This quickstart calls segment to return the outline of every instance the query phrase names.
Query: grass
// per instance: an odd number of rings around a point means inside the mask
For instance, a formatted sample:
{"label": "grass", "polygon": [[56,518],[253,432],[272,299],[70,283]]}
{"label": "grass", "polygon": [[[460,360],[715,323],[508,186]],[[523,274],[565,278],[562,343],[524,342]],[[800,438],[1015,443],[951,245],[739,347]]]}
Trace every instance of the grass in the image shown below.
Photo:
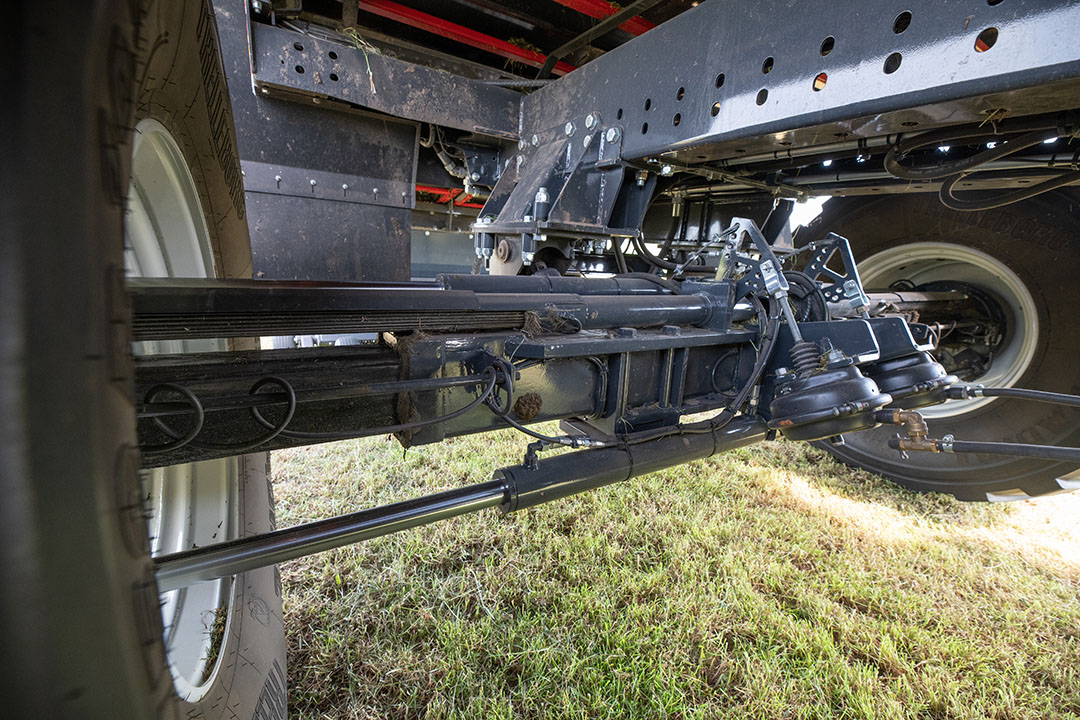
{"label": "grass", "polygon": [[[1080,718],[1080,497],[1052,498],[1007,506],[958,503],[945,496],[911,494],[869,474],[842,467],[814,448],[795,443],[767,443],[504,517],[491,510],[288,563],[283,567],[291,717],[316,718]],[[280,526],[488,479],[494,468],[518,462],[525,443],[509,431],[407,451],[384,437],[278,452],[273,459]]]}

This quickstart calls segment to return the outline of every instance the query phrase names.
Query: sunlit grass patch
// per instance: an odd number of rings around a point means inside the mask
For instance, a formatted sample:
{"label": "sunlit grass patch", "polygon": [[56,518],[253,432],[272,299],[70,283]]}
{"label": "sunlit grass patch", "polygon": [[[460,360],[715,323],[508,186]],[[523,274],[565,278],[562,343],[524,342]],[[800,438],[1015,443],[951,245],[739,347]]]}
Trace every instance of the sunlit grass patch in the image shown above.
{"label": "sunlit grass patch", "polygon": [[[510,515],[486,511],[283,565],[290,658],[290,708],[294,717],[718,718],[767,717],[1080,718],[1080,535],[1075,525],[1080,498],[1053,498],[1010,506],[959,503],[945,496],[913,494],[867,473],[843,467],[818,450],[796,443],[767,443]],[[286,525],[489,479],[493,469],[519,461],[526,442],[509,431],[407,451],[384,437],[275,453],[274,468],[279,524]]]}

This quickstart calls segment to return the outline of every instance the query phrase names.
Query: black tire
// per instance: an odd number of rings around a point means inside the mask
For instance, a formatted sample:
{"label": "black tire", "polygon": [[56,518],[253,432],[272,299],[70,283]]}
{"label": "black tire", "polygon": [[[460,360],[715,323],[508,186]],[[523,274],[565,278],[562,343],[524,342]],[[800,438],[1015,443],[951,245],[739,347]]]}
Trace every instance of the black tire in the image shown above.
{"label": "black tire", "polygon": [[[1033,359],[1014,386],[1068,393],[1080,392],[1080,325],[1073,314],[1080,305],[1080,284],[1076,280],[1080,265],[1080,211],[1074,191],[1064,191],[991,211],[963,213],[948,210],[932,195],[832,200],[826,204],[822,214],[800,234],[800,243],[822,238],[830,230],[848,238],[859,261],[889,248],[923,242],[944,242],[977,249],[1001,262],[1021,279],[1037,305],[1039,334]],[[818,444],[845,463],[879,473],[912,490],[949,493],[964,501],[1020,499],[1073,489],[1076,481],[1059,479],[1077,468],[1065,463],[988,456],[912,453],[906,461],[886,444],[897,428],[885,427],[845,436],[846,445]],[[998,399],[987,405],[956,416],[929,421],[932,437],[953,434],[957,439],[986,440],[1080,446],[1080,413],[1070,408],[1010,399]]]}
{"label": "black tire", "polygon": [[[5,716],[52,718],[285,718],[284,640],[279,583],[274,567],[239,575],[232,586],[232,609],[212,687],[196,704],[179,701],[168,669],[157,588],[150,559],[135,432],[129,318],[124,287],[123,228],[133,125],[141,117],[156,117],[176,139],[197,187],[221,276],[251,276],[240,172],[213,16],[205,2],[78,3],[59,9],[34,2],[16,10],[12,37],[16,45],[5,113],[3,240],[0,257],[0,592]],[[238,505],[241,535],[273,528],[273,513],[265,455],[241,457]]]}

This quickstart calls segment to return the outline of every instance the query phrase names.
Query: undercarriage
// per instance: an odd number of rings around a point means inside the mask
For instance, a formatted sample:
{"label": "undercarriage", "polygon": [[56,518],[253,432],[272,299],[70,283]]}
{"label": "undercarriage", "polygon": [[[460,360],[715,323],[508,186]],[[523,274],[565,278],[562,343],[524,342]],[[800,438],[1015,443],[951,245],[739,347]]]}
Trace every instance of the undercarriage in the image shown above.
{"label": "undercarriage", "polygon": [[[185,607],[232,608],[258,601],[280,616],[276,563],[485,508],[514,512],[765,440],[805,441],[917,491],[943,491],[964,500],[1020,500],[1079,488],[1079,329],[1073,321],[1080,222],[1080,4],[1025,1],[852,5],[637,0],[620,8],[605,2],[325,2],[216,0],[99,21],[32,85],[23,78],[16,125],[54,167],[65,157],[89,158],[65,192],[73,208],[54,217],[36,199],[50,181],[28,156],[12,216],[21,244],[5,255],[8,308],[4,410],[11,419],[11,497],[30,498],[0,519],[46,532],[87,511],[72,533],[93,561],[55,563],[56,541],[39,539],[40,561],[25,581],[47,595],[53,571],[81,586],[102,581],[100,605],[141,623],[115,642],[148,647],[192,718],[209,711],[230,640],[184,640]],[[492,469],[490,480],[280,530],[249,466],[271,450],[387,434],[407,449],[508,427],[521,433],[521,462]],[[73,493],[54,462],[56,433],[65,434],[96,488]],[[68,73],[76,57],[107,79],[96,98]],[[254,716],[279,717],[276,690],[254,694]],[[164,695],[132,691],[132,717]],[[276,687],[280,679],[266,662],[251,686]],[[57,296],[26,283],[46,269]],[[21,561],[5,558],[9,584],[24,576]],[[20,598],[10,623],[35,622]],[[95,520],[117,514],[123,527],[98,531]],[[80,617],[58,600],[48,613]],[[76,235],[83,250],[53,246]],[[102,561],[123,546],[124,561]]]}

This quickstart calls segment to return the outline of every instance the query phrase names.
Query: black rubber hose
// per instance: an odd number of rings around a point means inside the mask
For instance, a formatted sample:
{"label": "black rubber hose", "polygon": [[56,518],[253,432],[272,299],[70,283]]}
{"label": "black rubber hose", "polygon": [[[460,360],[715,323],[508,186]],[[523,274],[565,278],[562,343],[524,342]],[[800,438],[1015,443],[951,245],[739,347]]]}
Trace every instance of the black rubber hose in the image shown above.
{"label": "black rubber hose", "polygon": [[986,123],[956,127],[947,127],[928,132],[903,137],[894,149],[902,156],[920,148],[940,145],[946,142],[984,138],[988,140],[1001,139],[1004,135],[1056,129],[1071,125],[1075,116],[1048,117],[1040,116],[1035,118],[1006,119],[991,125]]}
{"label": "black rubber hose", "polygon": [[1074,448],[1012,443],[994,442],[953,441],[951,450],[955,453],[972,453],[1011,456],[1063,461],[1080,463],[1080,448]]}
{"label": "black rubber hose", "polygon": [[900,164],[899,159],[909,152],[917,148],[932,144],[937,144],[946,140],[930,140],[905,149],[903,142],[889,150],[884,159],[884,169],[895,177],[911,180],[927,180],[943,178],[970,171],[980,166],[1013,154],[1021,150],[1040,144],[1057,132],[1056,125],[1046,128],[1038,129],[978,153],[968,158],[921,167],[909,167]]}
{"label": "black rubber hose", "polygon": [[1064,186],[1080,183],[1080,171],[1073,171],[1029,187],[1018,190],[1004,192],[980,199],[963,199],[956,196],[954,192],[955,185],[964,178],[966,174],[961,174],[950,178],[944,182],[939,191],[939,199],[942,204],[953,210],[963,212],[971,212],[987,210],[1004,206],[1039,195]]}
{"label": "black rubber hose", "polygon": [[640,236],[635,235],[632,239],[634,247],[646,262],[657,268],[672,271],[677,268],[677,264],[662,259],[654,254],[646,247],[645,242]]}
{"label": "black rubber hose", "polygon": [[1017,388],[991,387],[969,389],[963,386],[955,386],[947,389],[947,396],[951,399],[965,399],[972,396],[999,397],[1011,397],[1075,407],[1080,407],[1080,396],[1067,394]]}

